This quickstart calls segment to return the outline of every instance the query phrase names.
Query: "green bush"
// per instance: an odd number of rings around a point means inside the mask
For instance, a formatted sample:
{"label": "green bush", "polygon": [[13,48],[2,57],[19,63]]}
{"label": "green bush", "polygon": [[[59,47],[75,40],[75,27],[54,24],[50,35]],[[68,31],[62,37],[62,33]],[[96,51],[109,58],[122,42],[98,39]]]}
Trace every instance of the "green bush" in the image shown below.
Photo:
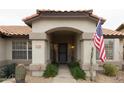
{"label": "green bush", "polygon": [[56,65],[58,68],[59,64],[59,63],[55,61],[54,61],[50,64]]}
{"label": "green bush", "polygon": [[75,79],[84,79],[85,81],[86,77],[86,72],[85,74],[84,70],[81,69],[79,63],[80,62],[74,61],[76,62],[71,62],[68,64],[70,71],[72,75]]}
{"label": "green bush", "polygon": [[45,71],[44,70],[43,77],[49,78],[47,77],[55,77],[58,73],[58,65],[54,64],[48,64]]}
{"label": "green bush", "polygon": [[78,66],[76,67],[70,68],[71,73],[74,78],[77,79],[84,79],[85,81],[86,77],[86,73],[83,71],[85,70],[83,70],[79,67]]}
{"label": "green bush", "polygon": [[107,63],[103,65],[104,71],[104,73],[108,76],[116,76],[118,72],[118,68],[116,67],[117,66],[110,63]]}
{"label": "green bush", "polygon": [[0,70],[0,78],[10,78],[15,75],[15,68],[16,64],[14,63],[10,64],[8,64],[1,67]]}
{"label": "green bush", "polygon": [[72,68],[75,67],[80,67],[79,62],[75,61],[77,62],[71,62],[67,65],[70,65],[68,66]]}

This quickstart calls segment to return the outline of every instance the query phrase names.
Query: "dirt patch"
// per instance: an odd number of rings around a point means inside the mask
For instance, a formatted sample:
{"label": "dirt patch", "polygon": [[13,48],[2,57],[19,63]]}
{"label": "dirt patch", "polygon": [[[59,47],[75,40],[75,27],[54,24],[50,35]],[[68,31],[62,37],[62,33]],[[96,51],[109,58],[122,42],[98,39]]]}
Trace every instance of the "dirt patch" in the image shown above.
{"label": "dirt patch", "polygon": [[114,77],[110,77],[105,75],[102,73],[97,73],[97,75],[95,81],[90,81],[90,79],[82,80],[77,80],[77,83],[124,83],[124,72],[123,71],[119,71],[118,75]]}
{"label": "dirt patch", "polygon": [[118,75],[114,77],[110,77],[105,75],[101,73],[97,73],[96,80],[96,82],[101,83],[124,83],[124,72],[123,71],[119,71]]}
{"label": "dirt patch", "polygon": [[2,82],[6,80],[5,78],[0,78],[0,82]]}
{"label": "dirt patch", "polygon": [[35,77],[28,74],[26,77],[26,82],[29,83],[51,83],[53,79],[54,78],[49,78],[39,77]]}
{"label": "dirt patch", "polygon": [[[89,81],[91,80],[87,78],[86,80],[77,80],[76,83],[124,83],[124,71],[119,71],[118,75],[114,77],[110,77],[105,75],[102,73],[97,73],[96,80],[94,81]],[[28,73],[26,77],[26,82],[29,83],[52,83],[54,79],[55,78],[50,78],[38,77],[34,77],[32,76]],[[15,83],[15,79],[13,78],[14,79],[9,79],[3,82],[4,83]],[[59,83],[59,82],[60,81],[56,82]],[[70,83],[72,82],[67,82]],[[65,81],[64,83],[66,83]]]}

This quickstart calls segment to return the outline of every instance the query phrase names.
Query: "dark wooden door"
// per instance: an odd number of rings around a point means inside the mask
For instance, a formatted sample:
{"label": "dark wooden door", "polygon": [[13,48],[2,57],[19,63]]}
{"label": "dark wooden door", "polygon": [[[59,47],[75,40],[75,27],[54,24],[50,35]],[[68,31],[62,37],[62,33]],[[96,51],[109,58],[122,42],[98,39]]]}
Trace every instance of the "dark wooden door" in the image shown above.
{"label": "dark wooden door", "polygon": [[66,63],[67,61],[67,43],[61,43],[60,45],[59,43],[58,52],[58,59],[60,63]]}

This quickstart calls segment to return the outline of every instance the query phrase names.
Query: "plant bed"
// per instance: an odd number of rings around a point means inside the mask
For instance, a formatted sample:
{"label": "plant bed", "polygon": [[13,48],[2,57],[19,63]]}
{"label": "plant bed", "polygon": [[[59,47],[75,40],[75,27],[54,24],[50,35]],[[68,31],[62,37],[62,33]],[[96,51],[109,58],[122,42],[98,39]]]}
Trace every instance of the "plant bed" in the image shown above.
{"label": "plant bed", "polygon": [[82,70],[78,62],[72,62],[68,64],[70,71],[72,75],[76,80],[80,79],[84,79],[85,81],[86,77],[86,72],[85,74],[84,70]]}
{"label": "plant bed", "polygon": [[51,77],[55,77],[58,73],[58,64],[50,63],[52,64],[48,64],[45,71],[44,70],[43,77],[47,78]]}
{"label": "plant bed", "polygon": [[6,78],[0,78],[0,82],[2,82],[6,80]]}
{"label": "plant bed", "polygon": [[119,70],[118,69],[116,66],[116,65],[109,63],[107,63],[103,65],[104,73],[105,75],[110,76],[116,76],[117,75]]}
{"label": "plant bed", "polygon": [[0,70],[0,78],[11,78],[15,76],[15,68],[16,64],[14,63],[10,64],[8,64],[1,67]]}

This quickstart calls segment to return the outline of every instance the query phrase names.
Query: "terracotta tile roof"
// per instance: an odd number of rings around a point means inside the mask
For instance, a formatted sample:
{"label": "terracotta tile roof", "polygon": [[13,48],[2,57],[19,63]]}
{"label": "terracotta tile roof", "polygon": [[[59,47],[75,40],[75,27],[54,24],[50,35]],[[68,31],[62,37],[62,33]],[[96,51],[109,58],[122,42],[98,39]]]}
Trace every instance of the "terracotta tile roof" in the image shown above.
{"label": "terracotta tile roof", "polygon": [[124,23],[123,23],[115,30],[120,31],[122,29],[124,29]]}
{"label": "terracotta tile roof", "polygon": [[16,35],[29,35],[30,32],[31,34],[31,28],[27,26],[0,26],[0,32],[5,35],[7,36]]}
{"label": "terracotta tile roof", "polygon": [[103,28],[103,34],[106,36],[118,36],[119,37],[120,36],[124,36],[124,33],[112,30],[111,29]]}
{"label": "terracotta tile roof", "polygon": [[[26,26],[0,26],[0,33],[7,36],[17,35],[24,36],[22,35],[26,36],[29,35],[32,31],[30,27]],[[123,36],[124,38],[124,33],[116,31],[114,31],[110,29],[103,28],[103,32],[104,36],[108,37],[106,36],[112,37],[110,36],[114,37],[118,37]]]}
{"label": "terracotta tile roof", "polygon": [[[45,15],[58,15],[58,14],[62,15],[66,14],[67,15],[81,15],[81,17],[84,12],[86,16],[87,13],[87,16],[91,17],[97,20],[98,22],[99,18],[98,16],[93,14],[93,10],[73,10],[67,11],[55,10],[51,10],[47,9],[49,10],[37,10],[36,14],[34,14],[23,19],[23,21],[27,24],[31,26],[31,24],[30,24],[26,21],[35,20],[35,18],[41,17]],[[106,20],[102,18],[102,22],[104,23],[105,21]]]}
{"label": "terracotta tile roof", "polygon": [[30,16],[28,16],[23,19],[23,21],[26,21],[34,18],[39,16],[41,14],[33,14]]}

